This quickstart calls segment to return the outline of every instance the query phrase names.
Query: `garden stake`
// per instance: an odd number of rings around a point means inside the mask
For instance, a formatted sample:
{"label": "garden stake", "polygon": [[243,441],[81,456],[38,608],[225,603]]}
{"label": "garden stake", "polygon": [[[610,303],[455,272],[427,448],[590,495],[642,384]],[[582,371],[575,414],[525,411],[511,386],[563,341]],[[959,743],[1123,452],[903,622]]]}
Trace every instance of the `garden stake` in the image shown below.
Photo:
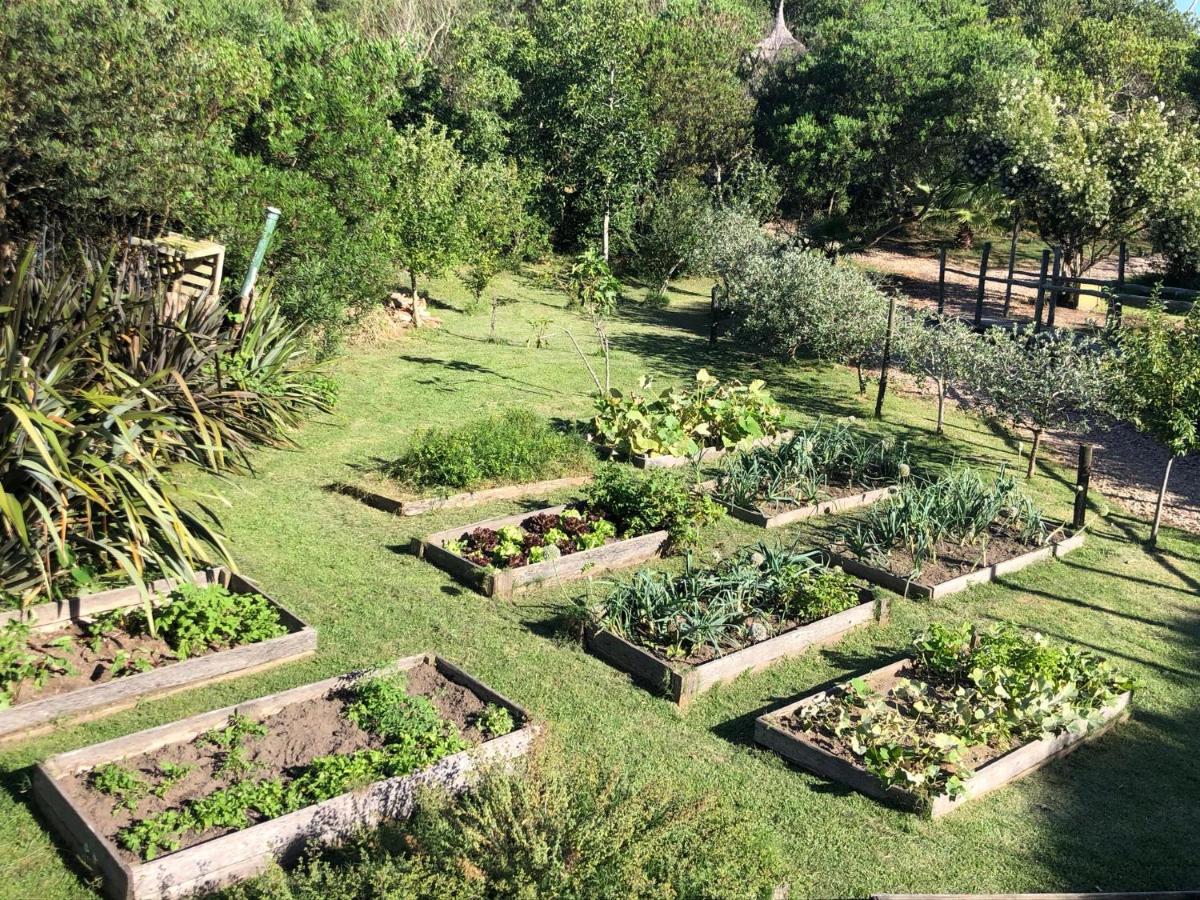
{"label": "garden stake", "polygon": [[982,328],[983,313],[985,298],[988,264],[992,245],[990,241],[983,244],[980,266],[974,322],[976,329]]}
{"label": "garden stake", "polygon": [[1079,448],[1073,519],[1072,524],[1074,529],[1082,529],[1086,523],[1086,515],[1093,451],[1093,445],[1081,443]]}

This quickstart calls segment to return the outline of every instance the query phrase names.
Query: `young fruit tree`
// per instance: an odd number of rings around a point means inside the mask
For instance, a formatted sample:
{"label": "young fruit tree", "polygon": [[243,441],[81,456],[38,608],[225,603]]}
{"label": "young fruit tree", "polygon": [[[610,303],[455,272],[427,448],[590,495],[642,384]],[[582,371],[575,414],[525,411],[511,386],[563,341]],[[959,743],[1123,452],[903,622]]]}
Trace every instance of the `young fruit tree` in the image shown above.
{"label": "young fruit tree", "polygon": [[1032,442],[1028,459],[1026,477],[1033,478],[1043,435],[1049,429],[1080,432],[1109,409],[1105,387],[1106,364],[1112,350],[1095,338],[1064,330],[1036,332],[1032,326],[1009,330],[993,329],[985,333],[980,342],[981,353],[966,383],[974,399],[996,417],[1032,432]]}
{"label": "young fruit tree", "polygon": [[971,327],[958,318],[943,315],[929,318],[925,323],[925,327],[915,331],[904,365],[912,372],[929,379],[934,383],[937,397],[937,415],[935,433],[944,434],[944,408],[946,392],[949,385],[969,380],[971,368],[981,357],[981,340]]}
{"label": "young fruit tree", "polygon": [[1177,326],[1161,309],[1153,308],[1143,320],[1121,329],[1117,336],[1118,353],[1110,361],[1111,382],[1114,405],[1119,415],[1166,446],[1169,453],[1157,499],[1150,537],[1152,547],[1157,540],[1171,468],[1175,459],[1200,450],[1200,314],[1195,309]]}

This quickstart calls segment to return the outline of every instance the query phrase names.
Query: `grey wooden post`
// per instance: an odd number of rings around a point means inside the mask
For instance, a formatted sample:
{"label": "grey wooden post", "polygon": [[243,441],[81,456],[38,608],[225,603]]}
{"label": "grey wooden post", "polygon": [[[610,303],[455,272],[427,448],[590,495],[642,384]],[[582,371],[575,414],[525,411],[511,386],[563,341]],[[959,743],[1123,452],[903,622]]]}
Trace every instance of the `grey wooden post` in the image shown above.
{"label": "grey wooden post", "polygon": [[1035,303],[1035,332],[1041,330],[1042,326],[1046,288],[1046,280],[1049,267],[1050,255],[1050,249],[1043,249],[1041,259],[1040,272]]}
{"label": "grey wooden post", "polygon": [[1053,276],[1046,321],[1047,328],[1053,328],[1055,324],[1055,313],[1059,298],[1060,279],[1062,271],[1062,253],[1061,248],[1054,248]]}
{"label": "grey wooden post", "polygon": [[944,245],[940,248],[939,255],[939,269],[938,292],[937,310],[939,315],[944,314],[945,302],[945,276],[947,249]]}
{"label": "grey wooden post", "polygon": [[1080,443],[1079,447],[1072,527],[1078,530],[1086,525],[1086,514],[1093,453],[1093,445]]}
{"label": "grey wooden post", "polygon": [[1010,244],[1005,295],[1002,317],[1009,318],[1013,284],[1012,284],[1014,272],[1020,221],[1018,212],[1014,211],[1014,218]]}
{"label": "grey wooden post", "polygon": [[719,313],[719,286],[715,284],[711,288],[710,327],[710,333],[709,338],[710,344],[715,344],[717,337],[717,325]]}
{"label": "grey wooden post", "polygon": [[991,242],[985,242],[982,249],[974,320],[974,324],[977,329],[982,328],[983,313],[985,298],[987,271],[992,246]]}

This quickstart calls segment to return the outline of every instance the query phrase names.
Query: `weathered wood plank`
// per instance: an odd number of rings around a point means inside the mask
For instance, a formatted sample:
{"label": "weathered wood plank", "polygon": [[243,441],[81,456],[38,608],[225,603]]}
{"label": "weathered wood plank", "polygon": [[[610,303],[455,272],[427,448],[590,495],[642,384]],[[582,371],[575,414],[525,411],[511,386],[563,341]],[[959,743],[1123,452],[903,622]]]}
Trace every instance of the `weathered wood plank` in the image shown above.
{"label": "weathered wood plank", "polygon": [[685,708],[695,697],[718,684],[730,681],[745,673],[761,670],[782,659],[801,655],[811,647],[836,642],[847,632],[886,615],[886,601],[864,593],[870,597],[856,607],[797,628],[716,659],[692,667],[676,667],[620,636],[604,630],[592,629],[585,631],[586,647],[593,653],[647,686],[664,694]]}
{"label": "weathered wood plank", "polygon": [[[864,768],[832,753],[787,729],[782,723],[800,708],[824,700],[829,691],[820,691],[759,717],[755,723],[755,741],[800,766],[826,778],[842,783],[863,794],[904,809],[915,810],[921,806],[916,795],[897,787],[887,788]],[[943,796],[935,798],[925,811],[933,818],[941,817],[973,799],[983,796],[1035,771],[1102,734],[1127,717],[1131,694],[1127,692],[1102,711],[1103,725],[1082,735],[1061,734],[1028,742],[982,765],[966,778],[964,795],[955,800]],[[911,660],[906,658],[858,676],[868,680],[890,677],[911,664]]]}
{"label": "weathered wood plank", "polygon": [[768,516],[757,509],[741,507],[716,497],[713,498],[725,507],[733,517],[745,522],[769,529],[787,526],[796,522],[819,516],[832,515],[872,504],[886,498],[896,491],[896,487],[890,486],[841,497],[829,499]]}
{"label": "weathered wood plank", "polygon": [[489,502],[550,493],[567,488],[580,486],[588,483],[593,479],[588,474],[499,487],[432,498],[407,499],[393,496],[366,486],[349,483],[337,484],[339,492],[356,498],[374,508],[400,516],[409,517],[449,508],[469,507]]}
{"label": "weathered wood plank", "polygon": [[[298,659],[316,652],[317,632],[265,593],[289,634],[256,643],[247,644],[163,665],[154,669],[19,704],[0,711],[0,742],[23,739],[45,730],[54,723],[85,718],[94,719],[129,707],[136,702],[207,684]],[[67,604],[48,603],[27,610],[31,622],[36,621],[38,631],[51,631],[69,624],[73,618],[83,618],[116,609],[138,607],[144,602],[136,587],[83,596]],[[222,569],[212,569],[197,573],[197,584],[219,582],[240,593],[263,593],[252,581]],[[179,583],[178,579],[154,583],[160,593],[167,593]]]}
{"label": "weathered wood plank", "polygon": [[[467,788],[470,773],[483,765],[508,761],[528,752],[539,729],[523,709],[447,661],[428,653],[399,660],[381,669],[341,675],[52,757],[39,765],[34,773],[34,799],[71,848],[103,873],[108,896],[122,900],[183,897],[212,890],[260,872],[275,861],[286,863],[295,859],[306,844],[338,842],[358,829],[410,814],[419,787],[436,783],[455,791]],[[408,669],[427,662],[434,664],[447,677],[475,691],[485,701],[505,705],[522,726],[515,731],[449,757],[422,772],[386,780],[242,830],[143,863],[125,863],[116,847],[99,833],[56,784],[57,779],[192,738],[226,721],[234,711],[257,719],[366,677]]]}
{"label": "weathered wood plank", "polygon": [[556,559],[491,573],[445,548],[445,544],[479,528],[497,529],[510,525],[517,525],[534,515],[561,513],[567,506],[560,505],[538,510],[500,517],[440,531],[412,541],[412,552],[451,574],[454,578],[488,596],[507,597],[516,592],[529,589],[547,581],[566,582],[639,563],[659,556],[669,540],[669,533],[661,531],[609,543],[597,548],[564,555]]}

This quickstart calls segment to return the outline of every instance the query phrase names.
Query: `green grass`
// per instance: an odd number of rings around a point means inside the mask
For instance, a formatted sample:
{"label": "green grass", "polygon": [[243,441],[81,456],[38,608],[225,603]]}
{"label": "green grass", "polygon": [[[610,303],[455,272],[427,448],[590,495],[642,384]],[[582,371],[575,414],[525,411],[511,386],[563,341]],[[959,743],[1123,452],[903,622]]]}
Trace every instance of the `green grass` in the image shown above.
{"label": "green grass", "polygon": [[[27,788],[31,765],[45,756],[401,655],[434,649],[528,708],[579,756],[686,789],[714,790],[772,829],[791,866],[792,896],[862,896],[874,891],[999,891],[1182,889],[1200,885],[1200,774],[1192,748],[1200,726],[1200,540],[1168,529],[1155,554],[1135,542],[1148,529],[1115,509],[1094,517],[1089,544],[1069,557],[938,602],[896,602],[892,622],[703,695],[686,716],[581,649],[557,624],[564,604],[580,585],[544,590],[508,603],[485,600],[402,550],[413,536],[521,509],[525,504],[504,503],[407,519],[393,517],[326,489],[374,459],[387,458],[414,432],[515,404],[555,418],[586,416],[590,381],[560,330],[569,326],[581,340],[588,331],[553,294],[506,277],[498,289],[521,300],[500,310],[500,344],[487,343],[487,317],[436,309],[446,326],[334,363],[343,400],[334,419],[299,432],[299,449],[261,454],[257,476],[198,483],[225,496],[224,522],[244,571],[321,632],[317,657],[268,673],[148,703],[98,722],[64,728],[0,752],[0,897],[95,897],[94,883],[72,864],[32,812]],[[753,717],[828,680],[880,663],[905,646],[913,631],[934,620],[967,621],[1009,619],[1096,648],[1142,679],[1132,721],[1070,757],[937,823],[921,821],[789,767],[751,742]],[[664,310],[634,309],[612,327],[614,384],[630,386],[643,371],[682,380],[704,365],[721,378],[764,376],[796,422],[819,414],[869,416],[873,399],[857,398],[849,371],[747,361],[727,343],[707,343],[707,285],[683,281]],[[946,439],[933,438],[933,404],[912,396],[894,396],[884,424],[862,423],[912,441],[914,461],[1016,461],[1013,441],[972,418],[950,411]],[[1067,473],[1045,466],[1031,488],[1058,516],[1067,513],[1071,495]],[[727,520],[707,530],[702,546],[725,553],[763,538],[762,531]],[[550,346],[535,351],[524,344],[538,318],[552,320]],[[440,284],[439,296],[462,308],[465,291]],[[820,523],[788,532],[813,541]]]}

